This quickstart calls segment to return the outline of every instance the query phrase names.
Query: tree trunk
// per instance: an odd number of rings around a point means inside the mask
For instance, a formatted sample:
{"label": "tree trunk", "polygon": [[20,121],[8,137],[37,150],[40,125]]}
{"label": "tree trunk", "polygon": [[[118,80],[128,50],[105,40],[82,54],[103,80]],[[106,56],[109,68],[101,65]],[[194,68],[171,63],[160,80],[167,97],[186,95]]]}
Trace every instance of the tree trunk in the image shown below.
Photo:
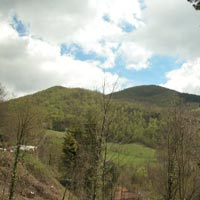
{"label": "tree trunk", "polygon": [[9,191],[9,200],[13,200],[13,198],[15,190],[16,176],[18,163],[19,159],[20,151],[20,145],[17,145],[17,148],[15,152],[15,158],[13,167],[12,171],[11,180]]}

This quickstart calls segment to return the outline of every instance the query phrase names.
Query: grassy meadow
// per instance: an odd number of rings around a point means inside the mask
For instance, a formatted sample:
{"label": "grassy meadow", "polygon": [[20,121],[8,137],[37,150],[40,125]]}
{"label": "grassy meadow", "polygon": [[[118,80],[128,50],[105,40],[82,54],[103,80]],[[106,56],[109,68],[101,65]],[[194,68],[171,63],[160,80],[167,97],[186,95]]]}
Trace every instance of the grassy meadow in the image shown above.
{"label": "grassy meadow", "polygon": [[[149,164],[152,164],[156,162],[155,154],[155,150],[152,148],[147,147],[143,145],[134,143],[126,144],[109,143],[108,146],[108,157],[107,155],[108,160],[112,160],[113,161],[117,164],[121,166],[127,165],[128,166],[141,166]],[[45,136],[49,138],[52,142],[58,149],[62,149],[63,139],[65,133],[63,132],[54,131],[50,130],[47,130]]]}
{"label": "grassy meadow", "polygon": [[144,146],[144,145],[132,143],[128,144],[119,144],[109,143],[108,148],[108,160],[112,160],[113,161],[121,166],[125,165],[132,166],[141,166],[149,164],[152,164],[156,162],[155,154],[155,150],[151,148],[147,147]]}

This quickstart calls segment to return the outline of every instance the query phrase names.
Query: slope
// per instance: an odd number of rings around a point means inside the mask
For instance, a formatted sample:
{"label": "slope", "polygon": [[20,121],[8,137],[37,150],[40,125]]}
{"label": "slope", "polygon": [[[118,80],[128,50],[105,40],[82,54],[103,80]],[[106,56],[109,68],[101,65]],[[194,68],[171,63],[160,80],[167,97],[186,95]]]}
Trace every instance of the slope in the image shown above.
{"label": "slope", "polygon": [[[25,153],[18,164],[18,168],[16,185],[14,197],[17,200],[29,200],[27,199],[41,200],[45,199],[52,200],[60,200],[64,192],[64,189],[57,179],[57,174],[50,167],[43,164],[36,156],[31,153]],[[5,152],[1,151],[0,152],[0,199],[8,199],[10,179],[11,175],[11,170],[14,157],[14,154],[8,151]],[[73,197],[71,198],[74,200],[77,198]]]}
{"label": "slope", "polygon": [[114,93],[113,96],[114,99],[117,99],[129,101],[136,101],[150,104],[154,104],[158,106],[168,106],[172,103],[178,99],[184,102],[185,103],[199,103],[200,101],[200,96],[191,94],[181,93],[174,90],[168,89],[160,86],[152,85],[145,85],[143,86],[139,86],[133,87],[117,92]]}
{"label": "slope", "polygon": [[25,103],[27,102],[38,107],[40,111],[45,118],[46,128],[55,129],[60,131],[64,129],[65,127],[69,127],[71,123],[77,123],[84,120],[86,114],[94,107],[98,104],[101,97],[99,93],[91,91],[85,89],[75,88],[67,88],[59,86],[56,86],[51,88],[38,92],[37,93],[16,99],[14,99],[9,102],[10,104]]}

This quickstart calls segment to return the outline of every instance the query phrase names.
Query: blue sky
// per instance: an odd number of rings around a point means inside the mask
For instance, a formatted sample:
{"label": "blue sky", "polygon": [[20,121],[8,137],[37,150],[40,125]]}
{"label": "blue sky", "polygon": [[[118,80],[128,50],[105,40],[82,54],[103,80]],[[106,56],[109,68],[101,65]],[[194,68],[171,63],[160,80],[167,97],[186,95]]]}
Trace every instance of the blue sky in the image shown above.
{"label": "blue sky", "polygon": [[[105,69],[105,71],[113,73],[117,73],[124,77],[125,77],[130,80],[133,80],[134,84],[139,85],[146,85],[153,84],[158,85],[166,82],[167,80],[166,73],[174,69],[178,69],[184,62],[179,61],[179,59],[177,58],[172,57],[168,56],[155,55],[149,59],[149,66],[147,69],[139,70],[131,69],[133,70],[126,69],[126,63],[125,63],[123,58],[119,56],[116,58],[114,67],[110,69]],[[94,52],[85,53],[81,47],[75,44],[68,46],[66,44],[62,44],[61,47],[61,55],[70,54],[72,54],[75,58],[75,59],[84,61],[87,60],[96,60],[101,62],[101,63],[105,62],[106,58],[104,57],[100,57]]]}
{"label": "blue sky", "polygon": [[176,69],[180,67],[180,66],[183,62],[178,61],[178,59],[173,57],[154,55],[156,56],[151,57],[149,61],[149,66],[147,69],[139,70],[130,70],[126,69],[125,63],[123,61],[119,56],[116,61],[116,67],[110,70],[112,72],[117,71],[123,76],[128,78],[129,79],[134,80],[135,85],[153,85],[151,84],[158,85],[164,83],[167,81],[166,73],[174,69]]}
{"label": "blue sky", "polygon": [[[200,32],[198,25],[199,13],[194,11],[191,5],[186,1],[178,0],[174,1],[160,2],[153,0],[146,1],[144,0],[87,0],[83,3],[77,0],[72,1],[66,0],[62,0],[58,2],[54,0],[49,5],[47,0],[43,2],[31,0],[31,9],[28,3],[22,1],[14,2],[0,0],[1,5],[0,12],[0,26],[1,30],[0,37],[0,43],[1,47],[0,56],[0,64],[5,67],[0,67],[0,78],[2,83],[13,93],[18,96],[34,92],[56,85],[62,85],[68,87],[82,87],[90,89],[100,88],[102,83],[103,79],[107,79],[108,85],[112,85],[116,79],[120,80],[118,89],[139,85],[144,85],[153,84],[160,85],[183,92],[200,94],[200,67],[199,54],[200,50],[196,42],[198,40]],[[35,82],[29,83],[26,73]],[[182,22],[182,16],[186,16],[183,24]],[[37,9],[37,15],[34,13]]]}
{"label": "blue sky", "polygon": [[[139,70],[131,69],[133,70],[126,69],[126,64],[123,59],[119,56],[116,58],[114,67],[110,69],[105,69],[106,72],[116,73],[116,72],[122,76],[125,77],[130,80],[133,80],[134,84],[139,85],[144,85],[153,84],[158,85],[167,81],[166,73],[171,70],[179,68],[184,62],[178,61],[178,58],[171,57],[169,56],[165,56],[155,55],[149,59],[149,66],[147,69]],[[69,54],[74,55],[75,59],[84,61],[87,60],[96,60],[102,63],[105,62],[106,58],[98,56],[95,52],[91,52],[85,53],[81,47],[75,44],[73,44],[69,46],[66,44],[62,44],[61,47],[61,55]]]}
{"label": "blue sky", "polygon": [[16,14],[12,16],[11,25],[13,28],[14,29],[18,32],[19,36],[22,37],[28,35],[29,31],[29,30],[28,26],[23,23],[23,21],[19,19],[17,15]]}

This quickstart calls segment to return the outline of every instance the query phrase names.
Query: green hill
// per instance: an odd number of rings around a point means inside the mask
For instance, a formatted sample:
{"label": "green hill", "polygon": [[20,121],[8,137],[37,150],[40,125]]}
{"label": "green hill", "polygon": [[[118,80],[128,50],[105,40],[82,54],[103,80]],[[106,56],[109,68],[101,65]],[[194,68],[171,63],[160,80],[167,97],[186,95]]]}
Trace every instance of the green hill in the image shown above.
{"label": "green hill", "polygon": [[[62,172],[61,165],[63,153],[63,142],[64,132],[66,129],[78,130],[78,134],[79,140],[91,139],[88,133],[87,125],[94,125],[93,122],[98,126],[105,119],[103,115],[103,97],[109,97],[93,91],[77,88],[67,88],[56,86],[46,90],[27,96],[11,100],[8,102],[8,113],[11,106],[21,108],[27,103],[34,109],[38,109],[38,118],[41,117],[45,129],[49,129],[40,137],[39,141],[37,155],[25,154],[19,165],[20,175],[19,189],[17,192],[19,199],[26,199],[32,190],[35,195],[36,199],[61,199],[64,188],[60,184],[58,180],[62,180]],[[181,93],[158,86],[150,85],[152,86],[139,86],[116,92],[112,95],[112,102],[106,120],[109,120],[108,137],[106,140],[108,143],[108,160],[117,164],[125,170],[124,166],[128,168],[132,171],[128,176],[133,177],[133,168],[138,171],[138,177],[144,177],[146,170],[143,166],[156,163],[155,148],[159,141],[163,126],[163,110],[171,104],[177,97],[186,103],[196,104],[200,102],[200,96]],[[0,172],[1,178],[5,174],[10,173],[4,163],[13,161],[13,156],[10,152],[6,157],[3,151],[0,155]],[[5,184],[6,176],[0,180],[0,185]],[[120,176],[122,177],[128,173],[122,170]],[[24,179],[24,174],[30,174],[28,180]],[[23,183],[27,186],[28,190],[24,190]],[[5,190],[8,191],[8,183]],[[58,192],[54,194],[54,188]],[[71,132],[76,134],[77,132]]]}
{"label": "green hill", "polygon": [[147,85],[143,86],[139,86],[133,87],[117,92],[113,93],[113,98],[122,100],[131,101],[136,101],[150,104],[154,104],[158,106],[169,106],[173,103],[178,99],[185,103],[200,103],[200,96],[191,94],[181,93],[174,90],[168,89],[160,86],[152,85]]}
{"label": "green hill", "polygon": [[18,98],[19,99],[14,99],[9,102],[10,104],[23,103],[27,102],[38,107],[40,111],[45,116],[46,126],[48,128],[58,129],[60,126],[60,130],[66,127],[69,127],[72,123],[77,123],[84,120],[85,116],[90,110],[98,104],[101,97],[99,93],[91,91],[85,89],[75,88],[67,88],[59,86],[56,86],[51,88],[38,92],[34,94]]}
{"label": "green hill", "polygon": [[[12,103],[21,102],[25,102],[27,101],[33,104],[38,106],[44,113],[47,117],[49,121],[63,120],[65,119],[66,123],[74,118],[74,116],[81,118],[85,118],[85,113],[95,107],[101,106],[102,100],[102,94],[97,92],[79,88],[67,88],[59,86],[57,86],[38,92],[34,94],[23,97],[9,101]],[[153,85],[148,85],[144,86],[139,86],[133,87],[116,92],[112,93],[113,103],[114,105],[123,106],[129,107],[132,111],[133,107],[142,110],[146,110],[146,104],[151,105],[151,108],[155,110],[161,107],[165,106],[170,106],[178,98],[185,103],[200,103],[200,96],[190,94],[182,93],[162,87]]]}
{"label": "green hill", "polygon": [[[138,86],[113,93],[112,98],[111,112],[109,118],[111,118],[113,123],[112,124],[109,133],[109,142],[120,142],[125,143],[136,142],[151,146],[152,146],[156,143],[161,125],[161,118],[163,107],[167,108],[178,96],[183,102],[195,104],[200,102],[200,96],[181,93],[158,86],[151,85],[149,86]],[[83,128],[88,122],[88,120],[95,120],[95,123],[100,123],[103,107],[102,94],[93,91],[77,88],[68,88],[56,86],[46,90],[30,95],[9,101],[10,104],[24,103],[28,102],[37,107],[40,112],[44,117],[45,128],[58,131],[62,131],[76,127]]]}

